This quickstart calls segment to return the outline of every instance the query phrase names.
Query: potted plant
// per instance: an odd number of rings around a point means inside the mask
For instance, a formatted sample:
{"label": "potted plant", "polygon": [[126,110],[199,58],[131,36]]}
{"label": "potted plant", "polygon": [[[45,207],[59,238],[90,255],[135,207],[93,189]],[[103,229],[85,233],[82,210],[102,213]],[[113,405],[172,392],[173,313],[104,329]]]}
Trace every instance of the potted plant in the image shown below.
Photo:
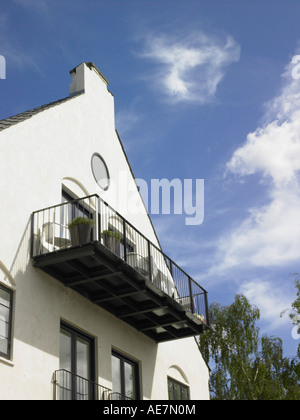
{"label": "potted plant", "polygon": [[68,224],[69,232],[70,230],[71,240],[72,246],[82,245],[89,242],[90,240],[92,226],[94,225],[94,220],[90,219],[86,217],[78,217],[74,219]]}
{"label": "potted plant", "polygon": [[122,236],[122,234],[118,232],[109,230],[104,230],[102,233],[102,235],[104,239],[104,245],[111,250],[114,254],[119,255],[120,255],[120,243]]}

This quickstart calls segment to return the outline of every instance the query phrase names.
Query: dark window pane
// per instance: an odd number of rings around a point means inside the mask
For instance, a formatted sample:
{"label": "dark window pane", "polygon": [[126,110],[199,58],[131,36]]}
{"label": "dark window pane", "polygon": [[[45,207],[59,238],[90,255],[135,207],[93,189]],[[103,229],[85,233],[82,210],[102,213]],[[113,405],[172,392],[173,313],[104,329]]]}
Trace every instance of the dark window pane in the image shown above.
{"label": "dark window pane", "polygon": [[169,400],[173,400],[174,399],[173,390],[173,385],[172,381],[168,380],[168,388]]}
{"label": "dark window pane", "polygon": [[189,387],[171,378],[168,378],[168,386],[169,400],[189,400]]}
{"label": "dark window pane", "polygon": [[135,374],[135,370],[133,365],[129,363],[125,362],[124,361],[124,366],[125,392],[125,396],[130,398],[132,399],[136,399],[136,391],[135,393],[136,388],[135,379],[136,381]]}
{"label": "dark window pane", "polygon": [[112,358],[112,378],[113,392],[121,394],[121,360],[117,357],[113,355]]}
{"label": "dark window pane", "polygon": [[188,400],[189,399],[188,396],[188,388],[182,387],[181,390],[181,396],[182,398],[180,399],[184,400]]}
{"label": "dark window pane", "polygon": [[117,352],[113,351],[112,356],[112,376],[113,392],[112,399],[122,400],[127,398],[134,399],[139,399],[139,379],[138,364],[127,357]]}
{"label": "dark window pane", "polygon": [[178,383],[174,382],[174,399],[176,400],[180,400],[181,398],[180,389],[180,385]]}

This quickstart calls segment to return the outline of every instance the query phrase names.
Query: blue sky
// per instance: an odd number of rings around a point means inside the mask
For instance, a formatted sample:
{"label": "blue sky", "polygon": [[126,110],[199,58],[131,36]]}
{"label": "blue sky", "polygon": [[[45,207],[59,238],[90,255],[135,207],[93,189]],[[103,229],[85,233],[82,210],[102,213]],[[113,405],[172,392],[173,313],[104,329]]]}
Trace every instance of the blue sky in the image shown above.
{"label": "blue sky", "polygon": [[136,177],[146,179],[205,179],[205,218],[200,226],[185,226],[185,215],[153,215],[153,221],[164,251],[209,291],[209,302],[232,303],[235,293],[243,293],[261,309],[261,332],[283,338],[286,355],[294,355],[299,341],[291,338],[292,326],[287,316],[280,319],[280,312],[289,308],[296,295],[293,274],[299,272],[300,240],[300,198],[299,194],[300,146],[300,83],[292,59],[300,53],[300,2],[296,0],[55,0],[2,0],[0,12],[0,54],[6,58],[6,79],[0,80],[0,119],[4,118],[67,96],[70,79],[69,71],[83,61],[93,61],[109,81],[109,88],[115,97],[116,125]]}

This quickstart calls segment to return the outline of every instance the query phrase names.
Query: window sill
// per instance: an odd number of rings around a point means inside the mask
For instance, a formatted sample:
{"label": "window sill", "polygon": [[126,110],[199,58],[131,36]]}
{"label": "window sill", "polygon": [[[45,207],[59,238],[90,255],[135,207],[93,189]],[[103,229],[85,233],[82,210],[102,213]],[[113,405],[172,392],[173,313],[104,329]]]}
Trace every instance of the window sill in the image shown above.
{"label": "window sill", "polygon": [[12,367],[15,365],[13,361],[10,360],[0,356],[0,363],[3,363],[8,365]]}

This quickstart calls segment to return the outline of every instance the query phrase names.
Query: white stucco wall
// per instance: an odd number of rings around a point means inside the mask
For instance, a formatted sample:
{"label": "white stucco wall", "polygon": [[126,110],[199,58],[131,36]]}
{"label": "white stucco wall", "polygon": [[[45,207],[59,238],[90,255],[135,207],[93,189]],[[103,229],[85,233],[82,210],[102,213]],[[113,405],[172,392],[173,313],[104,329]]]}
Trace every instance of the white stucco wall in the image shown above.
{"label": "white stucco wall", "polygon": [[[91,156],[97,151],[106,161],[112,180],[117,187],[121,177],[132,177],[115,130],[114,119],[114,98],[107,89],[106,82],[92,69],[83,64],[78,71],[80,78],[76,84],[73,77],[72,89],[80,89],[84,81],[84,93],[0,132],[0,191],[1,195],[0,218],[1,224],[0,259],[0,282],[15,290],[13,325],[13,348],[11,361],[0,359],[0,399],[53,399],[51,376],[59,365],[59,326],[62,319],[96,337],[97,351],[97,366],[99,382],[104,386],[111,387],[111,349],[116,348],[140,362],[141,369],[142,395],[147,399],[168,399],[167,376],[177,375],[189,385],[192,399],[208,399],[208,370],[193,338],[157,344],[122,321],[62,285],[58,281],[32,266],[29,255],[30,243],[30,216],[32,212],[61,202],[62,183],[79,195],[82,189],[70,179],[76,179],[89,194],[98,194],[155,244],[157,240],[146,211],[142,214],[132,214],[127,208],[128,192],[123,189],[119,197],[112,188],[105,192],[96,185],[91,169]],[[141,200],[136,189],[131,193],[136,201]],[[180,368],[186,376],[180,377]]]}

